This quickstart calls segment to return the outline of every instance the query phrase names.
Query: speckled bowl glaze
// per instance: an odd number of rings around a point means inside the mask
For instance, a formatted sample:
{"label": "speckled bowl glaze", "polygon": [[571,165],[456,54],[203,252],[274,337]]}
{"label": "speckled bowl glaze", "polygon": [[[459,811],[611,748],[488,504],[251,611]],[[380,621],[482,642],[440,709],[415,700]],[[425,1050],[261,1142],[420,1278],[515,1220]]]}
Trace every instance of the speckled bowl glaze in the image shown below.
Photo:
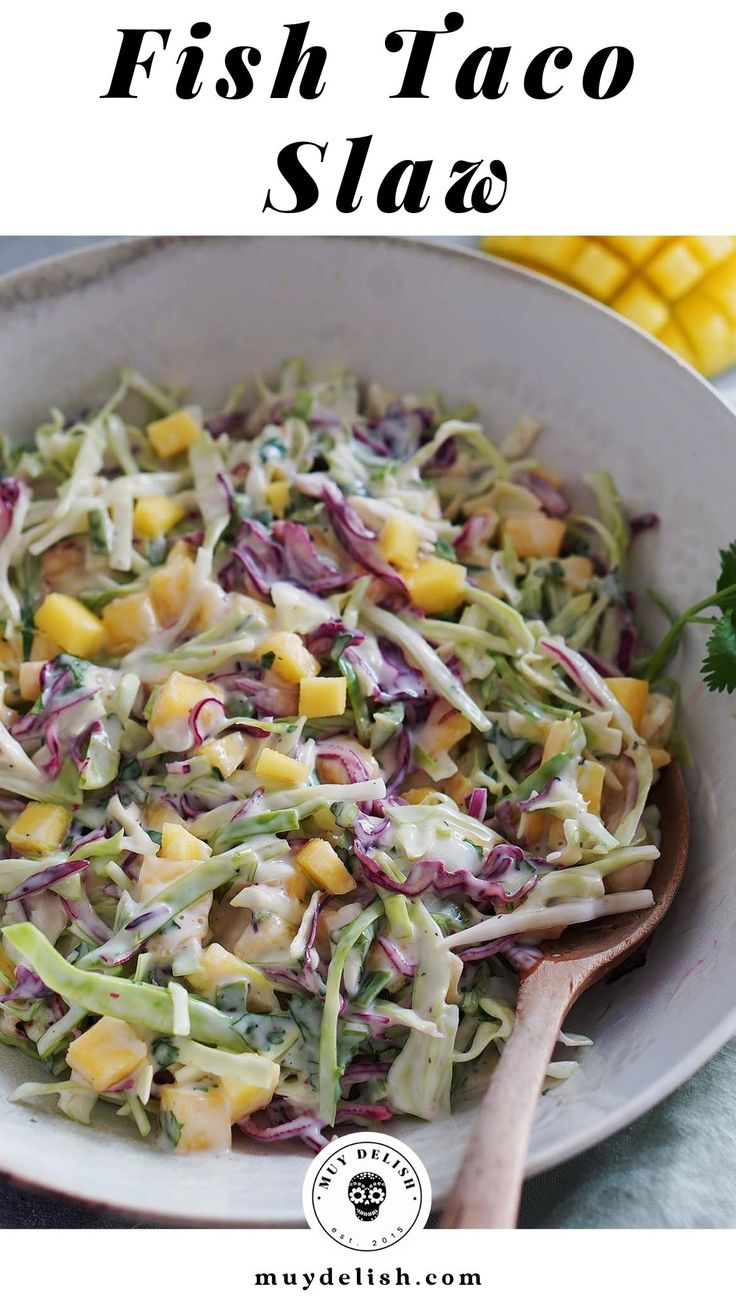
{"label": "speckled bowl glaze", "polygon": [[[219,403],[235,380],[273,369],[284,356],[302,353],[316,371],[341,366],[405,392],[439,386],[449,400],[475,401],[490,432],[498,437],[522,410],[544,421],[543,460],[571,477],[601,464],[612,471],[632,511],[655,509],[663,527],[636,544],[638,578],[680,604],[710,589],[718,552],[734,535],[732,504],[736,473],[736,420],[707,384],[665,350],[606,310],[550,282],[472,254],[406,241],[324,238],[201,239],[126,242],[49,261],[0,282],[0,426],[21,441],[54,403],[71,411],[111,390],[118,367],[130,364],[165,382],[185,382],[207,406]],[[695,632],[676,666],[684,687],[685,723],[695,761],[689,772],[694,839],[683,891],[652,945],[646,967],[588,993],[567,1025],[594,1038],[577,1074],[539,1103],[529,1162],[530,1174],[569,1158],[634,1119],[694,1072],[736,1029],[736,821],[731,768],[736,730],[728,702],[706,692],[698,676],[702,638]],[[302,1223],[300,1189],[309,1158],[298,1148],[243,1145],[227,1157],[175,1158],[144,1142],[105,1109],[90,1130],[36,1106],[10,1105],[6,1094],[36,1070],[21,1055],[0,1047],[0,1169],[29,1183],[169,1221],[276,1226]],[[432,1124],[402,1121],[395,1131],[418,1151],[430,1171],[436,1202],[446,1194],[461,1155],[473,1103],[464,1103],[452,1118]]]}

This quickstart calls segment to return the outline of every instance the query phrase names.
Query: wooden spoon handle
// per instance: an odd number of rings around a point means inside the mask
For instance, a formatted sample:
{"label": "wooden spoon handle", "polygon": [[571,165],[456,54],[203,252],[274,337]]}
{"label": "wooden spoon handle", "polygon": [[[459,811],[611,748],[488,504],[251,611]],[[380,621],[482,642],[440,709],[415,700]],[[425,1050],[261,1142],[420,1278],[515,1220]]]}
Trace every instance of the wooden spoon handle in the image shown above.
{"label": "wooden spoon handle", "polygon": [[565,964],[542,963],[521,985],[514,1027],[476,1115],[458,1177],[448,1202],[442,1222],[443,1228],[515,1228],[529,1139],[534,1113],[545,1075],[562,1023],[576,993],[573,979]]}

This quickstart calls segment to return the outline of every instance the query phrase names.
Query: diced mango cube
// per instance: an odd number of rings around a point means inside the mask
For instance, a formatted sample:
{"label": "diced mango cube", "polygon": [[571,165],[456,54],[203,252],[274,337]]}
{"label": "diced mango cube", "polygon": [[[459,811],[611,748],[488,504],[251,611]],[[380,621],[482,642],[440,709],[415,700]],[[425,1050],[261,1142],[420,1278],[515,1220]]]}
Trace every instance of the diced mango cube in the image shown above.
{"label": "diced mango cube", "polygon": [[71,1069],[96,1091],[102,1093],[131,1078],[148,1053],[146,1045],[125,1021],[109,1016],[104,1016],[69,1045],[66,1056],[66,1060]]}
{"label": "diced mango cube", "polygon": [[667,301],[678,298],[694,286],[702,276],[703,265],[692,250],[680,239],[667,244],[650,262],[647,269],[648,278]]}
{"label": "diced mango cube", "polygon": [[571,555],[559,561],[565,573],[565,579],[567,583],[574,592],[583,592],[593,577],[593,563],[591,558],[580,555]]}
{"label": "diced mango cube", "polygon": [[568,270],[580,253],[583,247],[583,238],[579,236],[533,236],[528,238],[525,254],[528,260],[541,266],[553,269],[564,275]]}
{"label": "diced mango cube", "polygon": [[423,804],[428,798],[436,792],[432,787],[426,786],[422,787],[414,787],[403,792],[401,796],[408,804],[415,805]]}
{"label": "diced mango cube", "polygon": [[347,683],[344,677],[325,677],[318,676],[302,678],[299,684],[299,714],[312,718],[338,716],[345,712],[347,692]]}
{"label": "diced mango cube", "polygon": [[385,560],[401,569],[410,569],[415,566],[420,542],[420,534],[418,528],[409,519],[396,516],[388,519],[381,530],[379,541],[380,550]]}
{"label": "diced mango cube", "polygon": [[545,762],[559,754],[567,752],[577,731],[575,723],[570,719],[554,721],[549,727],[545,740],[542,761]]}
{"label": "diced mango cube", "polygon": [[577,776],[577,784],[580,792],[587,803],[589,812],[600,816],[602,793],[606,770],[604,765],[596,761],[587,760],[578,765]]}
{"label": "diced mango cube", "polygon": [[156,613],[148,593],[141,592],[115,598],[104,607],[102,614],[106,646],[112,653],[123,654],[140,645],[148,643],[153,639],[159,629]]}
{"label": "diced mango cube", "polygon": [[703,289],[710,299],[714,300],[732,322],[736,319],[736,259],[730,259],[727,263],[713,270],[705,279],[703,283]]}
{"label": "diced mango cube", "polygon": [[350,893],[356,886],[355,880],[345,867],[335,850],[325,839],[312,839],[297,853],[295,861],[313,883],[326,892],[337,895]]}
{"label": "diced mango cube", "polygon": [[649,749],[650,756],[654,770],[660,770],[668,765],[671,761],[671,756],[669,752],[660,746],[652,745]]}
{"label": "diced mango cube", "polygon": [[605,683],[611,692],[621,705],[628,713],[632,721],[635,731],[639,731],[649,691],[649,683],[645,680],[628,677],[605,678]]}
{"label": "diced mango cube", "polygon": [[44,662],[52,660],[62,651],[57,642],[51,639],[43,633],[37,632],[33,637],[30,654],[31,661],[39,661]]}
{"label": "diced mango cube", "polygon": [[282,518],[290,501],[290,490],[286,481],[282,480],[274,480],[265,488],[265,498],[274,516]]}
{"label": "diced mango cube", "polygon": [[149,724],[152,732],[178,718],[187,717],[196,705],[206,699],[214,698],[223,703],[222,693],[216,685],[189,676],[178,671],[173,671],[158,691],[150,717]]}
{"label": "diced mango cube", "polygon": [[442,782],[443,789],[456,804],[460,807],[471,793],[474,787],[472,783],[459,770],[454,774]]}
{"label": "diced mango cube", "polygon": [[149,592],[157,615],[162,624],[169,625],[180,616],[190,593],[194,565],[186,545],[177,543],[170,552],[165,565],[152,573],[149,582]]}
{"label": "diced mango cube", "polygon": [[609,236],[605,238],[608,245],[626,258],[632,263],[639,266],[643,265],[659,246],[665,238],[661,236],[644,236],[627,235],[623,236]]}
{"label": "diced mango cube", "polygon": [[683,238],[702,264],[709,269],[723,262],[732,255],[736,246],[736,238],[732,235],[697,235]]}
{"label": "diced mango cube", "polygon": [[539,846],[547,839],[550,825],[550,815],[548,811],[543,810],[523,811],[518,828],[518,838],[524,848]]}
{"label": "diced mango cube", "polygon": [[192,835],[183,827],[177,824],[168,822],[163,825],[160,852],[160,857],[178,861],[189,861],[200,862],[211,857],[211,849],[208,844]]}
{"label": "diced mango cube", "polygon": [[135,534],[146,538],[153,538],[164,535],[185,516],[185,509],[167,496],[159,495],[139,499],[135,505],[133,522]]}
{"label": "diced mango cube", "polygon": [[157,454],[162,458],[169,458],[188,449],[200,431],[200,426],[188,409],[181,409],[151,423],[146,428],[148,436]]}
{"label": "diced mango cube", "polygon": [[38,661],[30,661],[21,663],[18,670],[18,678],[20,694],[26,701],[33,702],[39,697],[41,690],[40,675],[45,663],[42,659]]}
{"label": "diced mango cube", "polygon": [[508,538],[520,559],[532,557],[539,558],[558,557],[566,529],[564,521],[549,517],[542,513],[529,513],[509,516],[503,521],[501,529],[504,540]]}
{"label": "diced mango cube", "polygon": [[71,816],[64,807],[55,804],[32,801],[26,805],[22,812],[16,817],[7,832],[6,839],[13,848],[32,855],[50,853],[60,848],[67,836],[71,822]]}
{"label": "diced mango cube", "polygon": [[678,323],[690,342],[696,354],[700,369],[710,375],[720,370],[731,362],[733,347],[733,333],[731,325],[725,314],[718,311],[713,301],[698,291],[692,291],[677,304],[674,311]]}
{"label": "diced mango cube", "polygon": [[403,574],[403,580],[408,590],[412,604],[428,613],[442,612],[457,607],[463,599],[466,579],[466,567],[436,556],[422,561],[413,569]]}
{"label": "diced mango cube", "polygon": [[617,291],[629,275],[626,263],[612,251],[594,242],[588,242],[570,267],[570,274],[578,285],[587,293],[599,298],[606,299]]}
{"label": "diced mango cube", "polygon": [[290,684],[298,684],[303,678],[316,676],[320,669],[319,663],[305,646],[299,635],[293,632],[278,632],[270,636],[256,647],[255,656],[262,659],[272,656],[271,667],[274,673]]}
{"label": "diced mango cube", "polygon": [[169,801],[162,799],[153,799],[146,804],[144,810],[144,825],[146,829],[161,832],[165,823],[171,823],[185,825],[185,821]]}
{"label": "diced mango cube", "polygon": [[102,622],[75,597],[59,593],[49,593],[35,613],[35,624],[38,629],[71,655],[84,659],[90,658],[102,648],[104,641],[104,628]]}
{"label": "diced mango cube", "polygon": [[249,1005],[256,1011],[266,1012],[277,1011],[279,1006],[273,987],[264,974],[217,943],[213,943],[204,949],[200,957],[198,969],[187,978],[194,988],[208,997],[209,1001],[214,1002],[218,986],[236,980],[247,980],[249,987]]}
{"label": "diced mango cube", "polygon": [[274,1075],[273,1086],[269,1088],[247,1084],[228,1077],[221,1078],[221,1085],[230,1107],[231,1121],[234,1123],[265,1107],[271,1102],[275,1088],[279,1078],[278,1064],[273,1064]]}
{"label": "diced mango cube", "polygon": [[612,307],[640,327],[655,334],[661,330],[669,316],[668,306],[660,296],[642,280],[634,279],[612,302]]}
{"label": "diced mango cube", "polygon": [[225,1092],[221,1087],[197,1088],[166,1085],[161,1089],[160,1102],[161,1112],[170,1115],[174,1132],[178,1129],[176,1150],[184,1154],[204,1151],[226,1152],[231,1146],[231,1114],[229,1101]]}
{"label": "diced mango cube", "polygon": [[220,772],[223,777],[227,778],[241,765],[248,751],[248,739],[242,732],[233,732],[215,739],[208,740],[197,749],[197,754],[206,758],[210,766]]}
{"label": "diced mango cube", "polygon": [[261,750],[255,768],[256,774],[263,779],[286,785],[297,785],[302,783],[307,779],[309,772],[308,766],[296,760],[267,747]]}
{"label": "diced mango cube", "polygon": [[443,699],[436,699],[419,734],[419,741],[422,748],[433,757],[452,748],[470,733],[471,725],[463,715]]}

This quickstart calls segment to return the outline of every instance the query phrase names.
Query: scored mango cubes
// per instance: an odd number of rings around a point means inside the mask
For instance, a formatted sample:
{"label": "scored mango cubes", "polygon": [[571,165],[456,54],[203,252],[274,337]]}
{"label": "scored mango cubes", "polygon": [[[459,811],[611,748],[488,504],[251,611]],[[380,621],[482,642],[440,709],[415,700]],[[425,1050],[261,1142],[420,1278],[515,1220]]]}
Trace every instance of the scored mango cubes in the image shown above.
{"label": "scored mango cubes", "polygon": [[484,250],[551,275],[609,305],[709,376],[736,362],[736,236],[494,236],[481,239]]}

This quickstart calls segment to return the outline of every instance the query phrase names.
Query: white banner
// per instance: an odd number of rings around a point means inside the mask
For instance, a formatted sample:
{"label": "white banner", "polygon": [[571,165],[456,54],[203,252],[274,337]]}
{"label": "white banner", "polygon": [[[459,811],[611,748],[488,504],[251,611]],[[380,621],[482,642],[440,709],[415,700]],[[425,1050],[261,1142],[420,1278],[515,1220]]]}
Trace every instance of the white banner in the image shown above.
{"label": "white banner", "polygon": [[3,232],[295,233],[559,232],[732,230],[736,216],[736,190],[726,136],[734,120],[736,7],[721,0],[699,0],[698,6],[664,0],[500,0],[492,5],[483,0],[391,0],[359,6],[339,0],[284,0],[265,4],[180,0],[40,0],[5,7],[0,55],[0,104],[3,122]]}

